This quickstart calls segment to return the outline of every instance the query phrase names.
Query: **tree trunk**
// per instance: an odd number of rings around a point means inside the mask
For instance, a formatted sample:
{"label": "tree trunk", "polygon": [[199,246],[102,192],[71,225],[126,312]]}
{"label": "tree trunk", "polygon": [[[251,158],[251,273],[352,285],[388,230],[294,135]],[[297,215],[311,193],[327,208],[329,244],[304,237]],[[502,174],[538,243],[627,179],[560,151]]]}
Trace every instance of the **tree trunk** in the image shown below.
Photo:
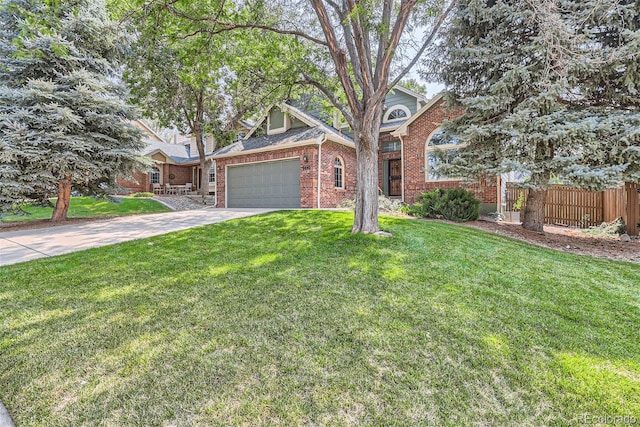
{"label": "tree trunk", "polygon": [[380,231],[378,221],[378,157],[377,142],[378,138],[376,134],[361,132],[355,133],[357,180],[355,206],[355,215],[352,233],[363,233],[368,234]]}
{"label": "tree trunk", "polygon": [[547,189],[539,190],[531,188],[529,191],[526,202],[522,227],[526,229],[542,233],[543,229],[545,213],[545,205],[547,193]]}
{"label": "tree trunk", "polygon": [[53,222],[57,222],[66,220],[67,218],[70,202],[72,185],[71,180],[71,175],[66,175],[63,181],[58,182],[58,188],[57,201],[53,211],[51,221]]}

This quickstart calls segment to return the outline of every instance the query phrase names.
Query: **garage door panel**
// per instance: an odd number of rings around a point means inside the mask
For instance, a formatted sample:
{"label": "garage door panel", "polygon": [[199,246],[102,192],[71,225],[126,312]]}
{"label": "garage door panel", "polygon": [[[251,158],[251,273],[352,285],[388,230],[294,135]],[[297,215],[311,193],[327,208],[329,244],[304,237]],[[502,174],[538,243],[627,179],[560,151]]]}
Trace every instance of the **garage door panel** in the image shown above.
{"label": "garage door panel", "polygon": [[233,166],[228,167],[227,186],[227,207],[281,207],[285,208],[300,207],[300,166],[299,159],[288,160]]}

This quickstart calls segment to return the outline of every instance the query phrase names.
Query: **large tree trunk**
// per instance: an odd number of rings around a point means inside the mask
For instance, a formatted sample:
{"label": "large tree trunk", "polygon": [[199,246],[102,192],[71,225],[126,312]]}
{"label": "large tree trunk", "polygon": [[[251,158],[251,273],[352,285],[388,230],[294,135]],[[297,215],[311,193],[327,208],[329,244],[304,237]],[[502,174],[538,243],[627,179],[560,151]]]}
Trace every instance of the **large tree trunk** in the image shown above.
{"label": "large tree trunk", "polygon": [[543,229],[545,213],[545,205],[547,193],[547,189],[541,190],[533,189],[529,189],[525,207],[523,223],[522,224],[523,228],[542,233]]}
{"label": "large tree trunk", "polygon": [[372,134],[369,132],[355,132],[357,180],[355,206],[355,215],[352,233],[363,233],[368,234],[380,231],[378,221],[378,138],[377,134]]}
{"label": "large tree trunk", "polygon": [[63,180],[58,183],[58,188],[57,201],[53,211],[51,221],[56,222],[63,221],[67,219],[71,196],[71,190],[72,188],[71,175],[66,175]]}

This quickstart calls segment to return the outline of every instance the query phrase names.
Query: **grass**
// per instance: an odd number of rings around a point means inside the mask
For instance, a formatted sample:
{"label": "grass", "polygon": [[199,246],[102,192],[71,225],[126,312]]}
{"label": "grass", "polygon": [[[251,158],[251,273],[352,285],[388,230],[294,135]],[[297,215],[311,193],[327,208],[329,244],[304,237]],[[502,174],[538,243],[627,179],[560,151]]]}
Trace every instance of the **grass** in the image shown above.
{"label": "grass", "polygon": [[351,213],[297,211],[272,213],[103,248],[0,268],[0,396],[18,425],[60,425],[413,425],[573,425],[606,416],[640,417],[640,266],[551,251],[473,229],[448,224],[384,217],[382,227],[395,235],[391,238],[350,234]]}
{"label": "grass", "polygon": [[[109,200],[98,200],[91,197],[73,197],[71,200],[68,214],[68,218],[82,218],[118,216],[135,214],[169,212],[169,208],[154,200],[150,199],[128,198],[119,198],[120,202],[116,203]],[[25,206],[23,208],[29,215],[9,215],[0,217],[1,222],[21,222],[51,219],[53,207]],[[51,199],[54,204],[56,199]]]}

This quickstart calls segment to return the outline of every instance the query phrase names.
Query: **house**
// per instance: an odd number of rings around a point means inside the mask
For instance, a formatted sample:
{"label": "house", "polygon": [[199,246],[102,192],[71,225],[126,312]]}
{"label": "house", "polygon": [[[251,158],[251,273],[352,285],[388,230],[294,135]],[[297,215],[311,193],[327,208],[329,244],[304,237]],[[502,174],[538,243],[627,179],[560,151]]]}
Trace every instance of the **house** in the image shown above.
{"label": "house", "polygon": [[[256,207],[321,208],[335,207],[342,200],[355,197],[355,149],[349,129],[335,116],[331,127],[314,108],[304,108],[288,104],[271,107],[242,140],[216,151],[210,156],[215,160],[217,207]],[[495,180],[469,185],[460,179],[437,176],[432,172],[437,160],[432,154],[435,148],[455,149],[455,145],[442,145],[440,127],[444,120],[455,117],[456,112],[447,110],[440,94],[429,101],[422,95],[401,87],[396,87],[386,96],[380,134],[380,148],[378,165],[380,193],[412,204],[421,193],[437,188],[466,187],[481,200],[483,212],[495,211],[498,191]]]}
{"label": "house", "polygon": [[[163,188],[166,184],[173,185],[182,185],[190,183],[193,190],[200,190],[202,183],[203,172],[200,167],[199,154],[194,136],[177,139],[172,143],[165,142],[162,138],[141,120],[137,120],[132,123],[144,132],[146,145],[141,154],[151,159],[154,164],[150,172],[139,172],[134,175],[135,181],[120,180],[119,185],[130,192],[151,192],[154,184],[160,184]],[[210,158],[215,148],[213,138],[205,135],[205,149],[206,157]],[[209,171],[209,193],[215,193],[215,170],[213,166]],[[238,131],[246,131],[248,125],[243,121]]]}
{"label": "house", "polygon": [[212,157],[215,161],[217,206],[230,208],[239,207],[320,208],[334,207],[342,200],[355,197],[355,147],[351,138],[309,113],[287,104],[270,107],[264,115],[242,139],[213,153]]}

